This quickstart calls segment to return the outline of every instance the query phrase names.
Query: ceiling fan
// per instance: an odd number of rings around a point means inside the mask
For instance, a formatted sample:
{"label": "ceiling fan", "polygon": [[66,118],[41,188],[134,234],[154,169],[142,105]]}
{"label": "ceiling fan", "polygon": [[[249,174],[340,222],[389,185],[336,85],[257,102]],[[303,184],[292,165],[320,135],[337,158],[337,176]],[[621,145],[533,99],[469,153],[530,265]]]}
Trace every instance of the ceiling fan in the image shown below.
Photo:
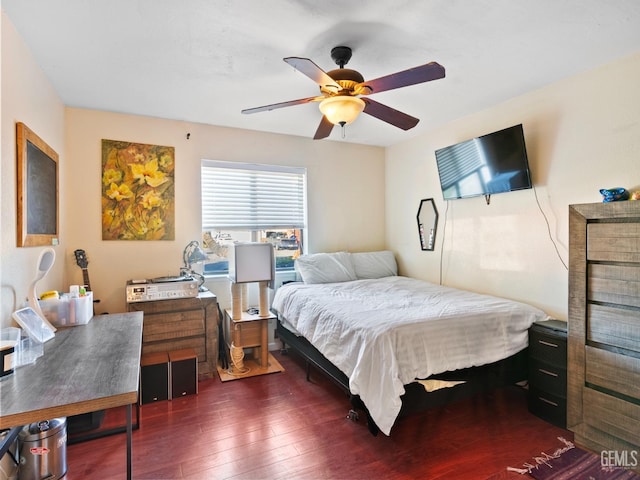
{"label": "ceiling fan", "polygon": [[340,68],[328,72],[324,71],[308,58],[290,57],[282,59],[287,63],[311,79],[319,85],[321,95],[242,110],[242,114],[249,114],[318,101],[323,116],[313,139],[327,138],[335,125],[343,126],[354,121],[361,112],[365,113],[404,130],[412,129],[420,120],[416,118],[375,101],[367,97],[372,94],[439,79],[445,77],[445,69],[439,63],[433,62],[371,80],[365,81],[363,76],[355,70],[344,68],[352,56],[352,48],[345,46],[336,46],[331,51],[331,57]]}

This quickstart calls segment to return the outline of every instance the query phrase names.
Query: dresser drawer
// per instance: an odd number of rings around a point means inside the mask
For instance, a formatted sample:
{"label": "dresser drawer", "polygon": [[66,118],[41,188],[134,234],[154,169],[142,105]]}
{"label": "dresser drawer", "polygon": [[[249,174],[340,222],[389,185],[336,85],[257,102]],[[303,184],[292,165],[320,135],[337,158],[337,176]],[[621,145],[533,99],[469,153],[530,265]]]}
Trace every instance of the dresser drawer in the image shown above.
{"label": "dresser drawer", "polygon": [[567,343],[566,338],[554,335],[543,333],[533,328],[529,330],[529,354],[530,358],[539,360],[547,364],[560,366],[566,369],[567,355]]}
{"label": "dresser drawer", "polygon": [[565,368],[539,361],[535,359],[530,359],[529,364],[529,384],[534,387],[542,391],[550,393],[562,398],[566,398],[567,378],[566,368]]}
{"label": "dresser drawer", "polygon": [[588,384],[596,385],[602,389],[617,392],[623,396],[629,397],[638,404],[640,404],[640,386],[638,380],[638,376],[640,373],[640,358],[624,355],[586,345],[585,348],[585,377]]}
{"label": "dresser drawer", "polygon": [[633,445],[635,449],[640,448],[640,405],[632,403],[605,393],[597,391],[588,387],[583,387],[583,418],[585,423],[625,441]]}
{"label": "dresser drawer", "polygon": [[566,399],[560,397],[540,390],[530,384],[529,389],[528,406],[531,413],[559,427],[566,428],[566,416],[567,408]]}

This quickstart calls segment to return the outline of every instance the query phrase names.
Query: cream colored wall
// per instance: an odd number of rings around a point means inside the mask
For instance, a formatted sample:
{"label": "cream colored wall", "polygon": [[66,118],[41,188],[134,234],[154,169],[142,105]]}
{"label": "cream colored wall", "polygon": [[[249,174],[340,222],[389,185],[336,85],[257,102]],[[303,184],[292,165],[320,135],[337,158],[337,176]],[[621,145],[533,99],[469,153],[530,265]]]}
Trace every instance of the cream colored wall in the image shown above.
{"label": "cream colored wall", "polygon": [[[539,306],[552,316],[567,319],[568,274],[563,262],[568,263],[568,204],[601,202],[599,189],[617,187],[640,188],[640,87],[640,53],[586,73],[548,86],[447,125],[421,137],[386,150],[386,218],[387,246],[397,253],[401,273],[439,283],[441,270],[443,284],[504,296]],[[492,196],[489,206],[483,197],[443,202],[434,153],[439,148],[519,123],[523,124],[530,165],[535,189]],[[421,198],[435,198],[440,215],[435,252],[420,251],[415,215]],[[550,222],[550,233],[559,251],[559,259],[536,201],[536,192],[542,209]]]}
{"label": "cream colored wall", "polygon": [[[306,167],[308,176],[308,252],[344,250],[358,251],[384,248],[384,149],[377,148],[219,127],[114,113],[68,108],[65,117],[65,176],[71,180],[66,184],[66,218],[63,228],[69,240],[66,246],[67,274],[65,285],[82,281],[81,270],[76,266],[73,251],[79,248],[86,250],[92,288],[101,302],[97,307],[98,311],[122,311],[125,307],[125,287],[127,279],[177,275],[182,261],[182,251],[189,241],[200,238],[200,159],[209,159]],[[101,236],[101,139],[108,139],[175,146],[176,167],[175,174],[176,222],[175,241],[102,241]],[[224,280],[207,282],[207,286],[218,295],[222,306],[228,306],[228,282]]]}
{"label": "cream colored wall", "polygon": [[[122,311],[124,307],[124,286],[127,279],[178,273],[183,246],[199,236],[199,163],[201,158],[307,166],[309,175],[309,252],[392,248],[398,257],[401,273],[438,282],[442,263],[442,283],[522,300],[537,305],[558,318],[566,318],[567,272],[550,238],[533,190],[492,196],[490,206],[481,198],[442,202],[433,150],[444,146],[517,123],[523,123],[536,192],[563,262],[567,262],[568,204],[600,201],[599,188],[640,186],[640,120],[637,107],[640,103],[640,54],[549,86],[455,122],[410,141],[387,149],[269,134],[165,120],[69,108],[65,109],[4,13],[2,17],[2,124],[0,220],[1,234],[0,326],[10,324],[10,314],[24,301],[41,248],[16,248],[15,121],[23,121],[60,154],[60,246],[56,247],[58,261],[39,287],[63,289],[81,281],[81,271],[75,264],[73,251],[79,247],[87,251],[92,285],[101,301],[98,311]],[[103,138],[169,145],[176,147],[176,240],[164,242],[118,242],[101,240],[100,215],[100,142]],[[435,197],[441,215],[435,253],[419,250],[415,216],[421,198]],[[208,282],[221,299],[226,298],[227,282]]]}
{"label": "cream colored wall", "polygon": [[[182,251],[190,240],[200,238],[200,162],[202,158],[244,162],[304,166],[308,173],[308,252],[384,249],[384,150],[379,148],[285,136],[159,119],[70,108],[66,110],[3,11],[2,18],[2,173],[1,216],[2,234],[0,327],[11,324],[11,312],[22,306],[35,271],[37,258],[42,248],[16,248],[15,121],[23,121],[60,154],[60,245],[55,247],[57,259],[53,269],[39,284],[39,291],[50,289],[67,290],[69,285],[82,282],[82,272],[75,262],[74,249],[84,249],[88,255],[90,280],[96,296],[101,300],[96,312],[125,310],[124,292],[126,280],[177,274],[181,265]],[[102,138],[174,146],[176,154],[176,240],[152,242],[101,241],[101,142]],[[228,284],[225,280],[208,282],[208,286],[217,293],[223,306],[228,305]]]}
{"label": "cream colored wall", "polygon": [[[1,149],[0,234],[1,238],[0,255],[0,327],[11,325],[11,313],[25,302],[30,285],[35,275],[38,257],[43,247],[17,248],[16,205],[16,147],[15,128],[16,122],[23,122],[60,155],[60,164],[65,163],[64,150],[64,106],[9,20],[2,11],[1,25],[1,74],[2,78]],[[38,285],[38,292],[54,288],[62,282],[64,266],[63,259],[66,236],[63,230],[60,236],[60,245],[55,247],[57,259],[51,271]],[[65,199],[65,190],[61,188],[59,201],[63,203]],[[60,222],[65,220],[65,211],[60,209]],[[64,185],[66,178],[60,171],[60,184]]]}

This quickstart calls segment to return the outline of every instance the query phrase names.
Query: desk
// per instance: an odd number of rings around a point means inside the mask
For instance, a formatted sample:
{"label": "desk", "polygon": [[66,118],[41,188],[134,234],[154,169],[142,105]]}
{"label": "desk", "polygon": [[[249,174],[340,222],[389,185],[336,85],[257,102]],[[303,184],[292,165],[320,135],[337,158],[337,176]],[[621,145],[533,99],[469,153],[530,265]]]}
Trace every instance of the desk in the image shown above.
{"label": "desk", "polygon": [[0,381],[0,430],[58,417],[63,417],[127,405],[127,478],[131,480],[132,414],[132,404],[137,403],[142,336],[143,312],[94,316],[87,325],[58,329],[54,338],[44,344],[44,355],[37,359],[36,363],[17,368],[14,373]]}

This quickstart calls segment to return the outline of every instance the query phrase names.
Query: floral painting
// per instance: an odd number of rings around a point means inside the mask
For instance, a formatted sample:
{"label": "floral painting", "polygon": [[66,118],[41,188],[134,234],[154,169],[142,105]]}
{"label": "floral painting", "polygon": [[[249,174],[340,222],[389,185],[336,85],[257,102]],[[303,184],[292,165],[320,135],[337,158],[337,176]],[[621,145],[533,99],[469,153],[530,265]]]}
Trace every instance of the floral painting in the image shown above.
{"label": "floral painting", "polygon": [[173,147],[151,145],[102,139],[102,240],[175,240],[175,215],[174,182],[175,154]]}

